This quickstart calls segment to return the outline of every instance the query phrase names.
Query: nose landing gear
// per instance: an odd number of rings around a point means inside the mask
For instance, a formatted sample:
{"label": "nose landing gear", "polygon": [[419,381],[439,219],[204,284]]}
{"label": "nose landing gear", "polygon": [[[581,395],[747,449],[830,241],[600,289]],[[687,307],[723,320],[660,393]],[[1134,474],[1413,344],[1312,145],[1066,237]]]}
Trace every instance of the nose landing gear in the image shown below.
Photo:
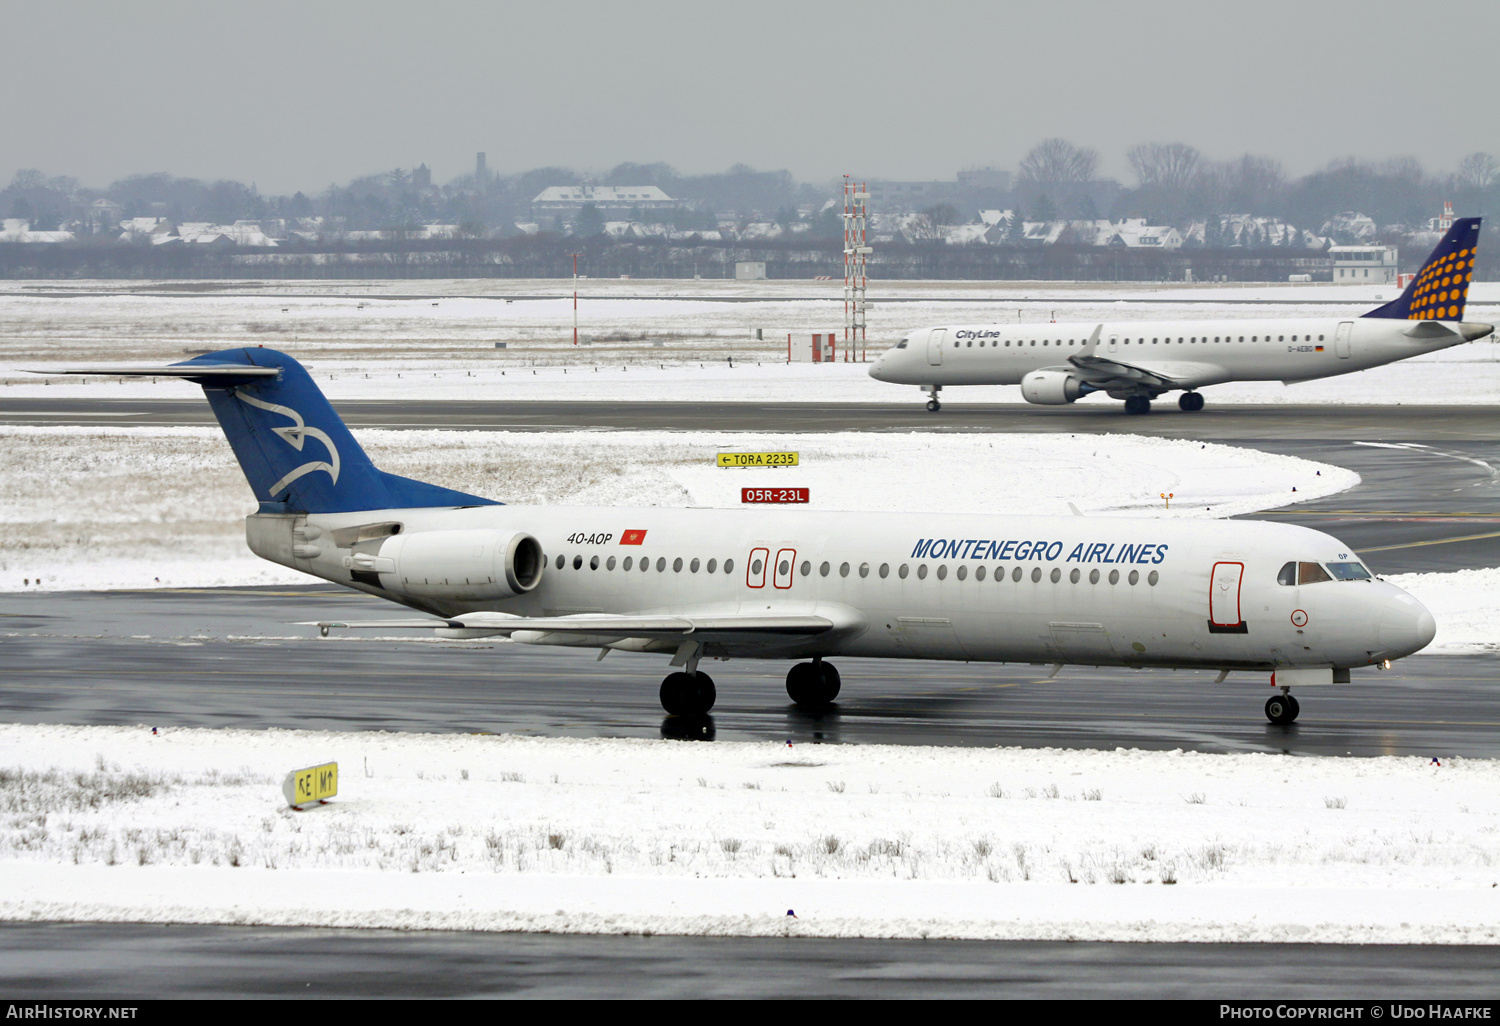
{"label": "nose landing gear", "polygon": [[1265,706],[1265,714],[1270,722],[1277,725],[1287,725],[1296,720],[1300,710],[1299,702],[1289,693],[1284,691],[1281,695],[1274,696],[1268,700]]}
{"label": "nose landing gear", "polygon": [[929,412],[938,412],[941,408],[941,404],[938,398],[938,393],[941,389],[941,385],[933,385],[924,387],[929,396],[926,407]]}

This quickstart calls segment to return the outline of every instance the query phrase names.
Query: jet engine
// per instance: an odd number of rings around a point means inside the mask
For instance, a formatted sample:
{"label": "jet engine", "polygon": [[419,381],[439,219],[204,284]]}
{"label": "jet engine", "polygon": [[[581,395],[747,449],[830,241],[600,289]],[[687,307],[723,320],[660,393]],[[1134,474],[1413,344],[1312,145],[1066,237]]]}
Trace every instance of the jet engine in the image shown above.
{"label": "jet engine", "polygon": [[396,535],[385,541],[375,562],[386,589],[413,595],[463,600],[485,600],[502,599],[532,591],[540,582],[544,567],[540,542],[525,532],[471,529],[430,531]]}
{"label": "jet engine", "polygon": [[1050,369],[1040,369],[1026,374],[1021,381],[1022,394],[1027,401],[1035,404],[1056,405],[1071,403],[1097,389],[1066,370]]}

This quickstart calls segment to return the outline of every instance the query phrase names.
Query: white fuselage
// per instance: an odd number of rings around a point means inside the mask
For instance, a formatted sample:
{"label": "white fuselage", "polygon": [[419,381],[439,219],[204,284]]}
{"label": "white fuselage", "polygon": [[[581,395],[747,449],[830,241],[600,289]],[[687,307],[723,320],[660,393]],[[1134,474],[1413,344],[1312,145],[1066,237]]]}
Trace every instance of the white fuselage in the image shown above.
{"label": "white fuselage", "polygon": [[[1300,586],[1278,584],[1278,570],[1290,561],[1347,563],[1359,559],[1337,539],[1307,528],[1266,522],[763,510],[485,506],[327,514],[258,514],[248,519],[251,548],[268,559],[445,617],[484,609],[525,616],[588,614],[806,614],[828,617],[836,629],[813,638],[761,638],[710,647],[706,655],[781,658],[833,655],[1207,668],[1352,667],[1398,658],[1424,647],[1433,636],[1433,616],[1410,595],[1380,580],[1332,581]],[[359,540],[362,524],[397,523],[402,537],[451,530],[523,531],[536,538],[547,558],[535,590],[496,601],[468,598],[460,580],[411,580],[380,551],[399,552],[388,536]],[[537,633],[515,640],[660,652],[676,643]],[[351,566],[378,566],[378,580],[352,578]]]}
{"label": "white fuselage", "polygon": [[[1130,365],[1147,367],[1172,379],[1179,388],[1196,388],[1229,381],[1301,381],[1361,370],[1454,345],[1466,340],[1458,331],[1435,338],[1417,338],[1406,334],[1417,322],[1384,318],[1152,321],[1024,324],[956,325],[917,329],[873,363],[869,374],[881,381],[922,386],[1019,384],[1032,371],[1069,366],[1068,358],[1087,353]],[[1097,329],[1099,341],[1091,350],[1089,342]]]}

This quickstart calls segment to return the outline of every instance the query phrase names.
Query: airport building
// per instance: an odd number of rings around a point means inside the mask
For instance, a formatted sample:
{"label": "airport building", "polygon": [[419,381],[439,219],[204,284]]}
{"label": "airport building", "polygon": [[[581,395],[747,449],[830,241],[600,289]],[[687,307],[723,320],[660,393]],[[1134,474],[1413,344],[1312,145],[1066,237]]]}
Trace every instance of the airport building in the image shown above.
{"label": "airport building", "polygon": [[1328,250],[1332,265],[1332,281],[1336,284],[1372,284],[1395,283],[1397,276],[1398,247],[1393,246],[1370,245],[1331,246]]}

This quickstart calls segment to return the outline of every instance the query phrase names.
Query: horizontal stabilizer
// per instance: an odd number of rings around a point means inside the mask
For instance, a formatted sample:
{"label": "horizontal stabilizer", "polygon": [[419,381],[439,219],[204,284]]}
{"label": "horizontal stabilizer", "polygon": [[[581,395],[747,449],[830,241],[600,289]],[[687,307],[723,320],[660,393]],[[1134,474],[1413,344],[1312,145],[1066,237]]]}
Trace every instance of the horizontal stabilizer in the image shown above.
{"label": "horizontal stabilizer", "polygon": [[276,377],[281,369],[274,367],[249,366],[242,364],[198,365],[178,364],[153,367],[143,367],[139,365],[117,366],[105,365],[58,368],[28,368],[25,372],[48,375],[80,375],[110,377],[166,377],[193,380],[214,380],[221,381],[228,378]]}

